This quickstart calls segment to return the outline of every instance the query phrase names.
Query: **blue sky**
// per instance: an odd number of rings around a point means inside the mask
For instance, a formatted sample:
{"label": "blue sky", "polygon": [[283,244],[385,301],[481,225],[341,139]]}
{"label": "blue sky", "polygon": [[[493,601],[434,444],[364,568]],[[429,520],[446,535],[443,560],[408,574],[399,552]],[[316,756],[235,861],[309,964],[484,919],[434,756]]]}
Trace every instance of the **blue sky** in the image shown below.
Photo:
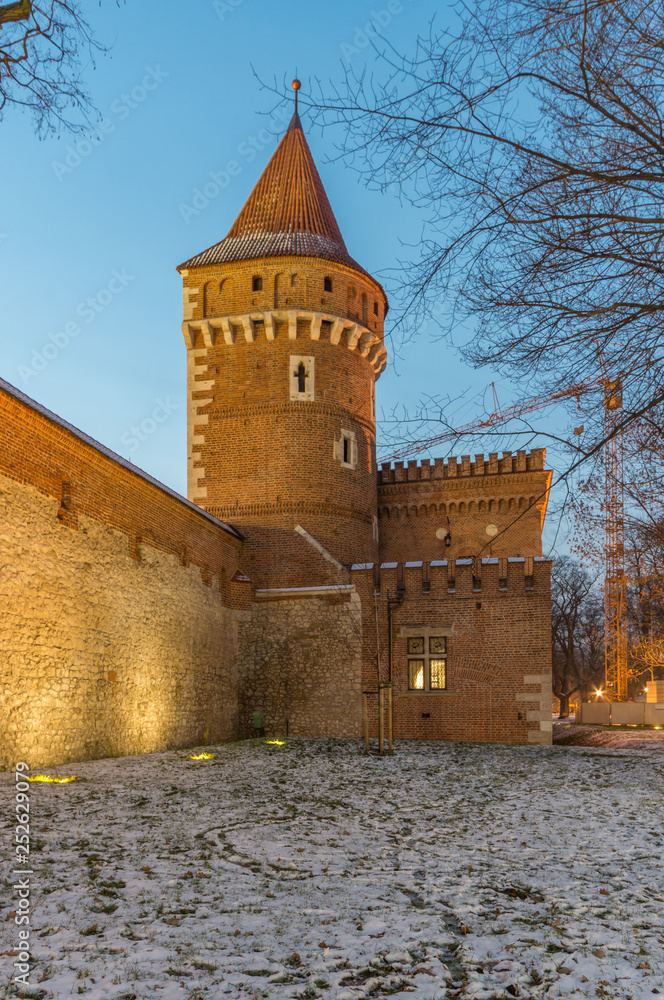
{"label": "blue sky", "polygon": [[[185,351],[181,333],[181,282],[174,266],[224,236],[270,157],[293,109],[290,103],[278,108],[274,94],[262,88],[259,80],[281,84],[297,74],[304,83],[313,78],[341,83],[345,67],[370,69],[374,56],[364,29],[368,21],[380,22],[386,41],[407,47],[435,14],[444,23],[447,6],[427,0],[338,0],[333,5],[291,0],[198,0],[117,6],[111,0],[81,5],[100,40],[111,47],[84,75],[103,122],[85,139],[66,134],[39,142],[27,116],[10,112],[1,125],[0,181],[5,195],[0,212],[0,278],[3,307],[0,319],[0,376],[182,493],[185,489]],[[350,253],[376,276],[394,267],[421,232],[422,218],[394,195],[367,190],[353,173],[334,160],[339,134],[308,129],[309,141]],[[431,327],[409,346],[378,383],[378,407],[388,413],[401,403],[412,411],[423,394],[459,396],[447,419],[460,424],[482,415],[482,402],[495,373],[470,370]],[[220,192],[203,203],[194,193],[204,189],[213,172]],[[518,398],[518,389],[497,379],[501,404]],[[135,448],[131,427],[153,428]],[[483,442],[477,438],[458,450],[480,452]],[[154,409],[163,403],[160,422],[150,422]],[[498,450],[503,442],[490,439],[484,450]]]}

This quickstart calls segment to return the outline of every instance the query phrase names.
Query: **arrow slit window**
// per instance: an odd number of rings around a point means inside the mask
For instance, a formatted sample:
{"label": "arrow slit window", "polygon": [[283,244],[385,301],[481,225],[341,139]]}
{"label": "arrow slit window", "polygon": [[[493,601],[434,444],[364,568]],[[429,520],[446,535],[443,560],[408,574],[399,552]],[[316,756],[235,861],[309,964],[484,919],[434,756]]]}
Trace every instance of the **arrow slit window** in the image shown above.
{"label": "arrow slit window", "polygon": [[289,359],[289,377],[290,399],[300,401],[313,401],[315,397],[315,359],[311,356],[295,356],[291,355]]}

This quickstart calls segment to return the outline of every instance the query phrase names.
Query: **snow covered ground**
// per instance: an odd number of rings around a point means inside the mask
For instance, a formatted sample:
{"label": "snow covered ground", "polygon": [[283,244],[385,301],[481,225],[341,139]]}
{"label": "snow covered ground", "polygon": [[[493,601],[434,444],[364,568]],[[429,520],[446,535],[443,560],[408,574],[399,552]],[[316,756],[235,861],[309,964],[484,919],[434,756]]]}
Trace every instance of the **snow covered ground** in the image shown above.
{"label": "snow covered ground", "polygon": [[[662,866],[662,782],[664,743],[647,750],[611,750],[575,747],[513,747],[452,743],[398,742],[394,758],[365,758],[354,740],[294,740],[281,747],[255,741],[213,747],[214,760],[192,761],[181,751],[77,764],[45,773],[76,774],[85,780],[66,785],[31,784],[34,884],[31,995],[57,998],[83,994],[89,1000],[324,997],[468,998],[553,997],[649,998],[664,991],[664,882]],[[0,996],[11,996],[12,952],[17,940],[9,849],[4,856],[0,950],[4,954]],[[14,775],[0,775],[6,845],[13,837]]]}

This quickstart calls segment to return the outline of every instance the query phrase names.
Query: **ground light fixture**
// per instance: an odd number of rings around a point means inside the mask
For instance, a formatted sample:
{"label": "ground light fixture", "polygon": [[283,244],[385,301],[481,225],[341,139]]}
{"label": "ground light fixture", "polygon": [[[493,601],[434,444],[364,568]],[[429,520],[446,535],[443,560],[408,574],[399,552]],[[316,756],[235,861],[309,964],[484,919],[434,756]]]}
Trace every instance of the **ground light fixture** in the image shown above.
{"label": "ground light fixture", "polygon": [[286,741],[282,741],[280,740],[277,739],[273,740],[269,740],[263,741],[268,745],[275,745],[282,746],[286,744]]}
{"label": "ground light fixture", "polygon": [[211,753],[204,753],[206,752],[195,755],[188,755],[188,759],[193,760],[209,760],[215,758],[215,754]]}
{"label": "ground light fixture", "polygon": [[80,779],[76,776],[58,776],[36,775],[27,778],[28,782],[45,783],[53,783],[64,784],[73,782]]}

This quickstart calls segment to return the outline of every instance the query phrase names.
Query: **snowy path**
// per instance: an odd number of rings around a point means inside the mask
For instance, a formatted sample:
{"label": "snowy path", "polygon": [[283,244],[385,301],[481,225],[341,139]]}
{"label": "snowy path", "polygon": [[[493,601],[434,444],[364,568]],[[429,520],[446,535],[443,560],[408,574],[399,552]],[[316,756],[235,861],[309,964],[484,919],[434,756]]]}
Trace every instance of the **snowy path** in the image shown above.
{"label": "snowy path", "polygon": [[[420,998],[599,997],[638,1000],[664,992],[664,886],[661,831],[664,749],[626,751],[571,747],[504,747],[473,744],[398,742],[394,758],[364,758],[356,740],[297,740],[278,747],[255,741],[214,747],[215,760],[191,762],[184,751],[71,765],[58,771],[87,779],[69,785],[30,785],[35,876],[32,995],[61,998],[81,994],[90,1000],[256,997],[415,997]],[[6,885],[2,900],[0,996],[10,996],[11,951],[16,942],[11,889]],[[13,774],[0,776],[6,844],[13,829]],[[6,851],[3,874],[12,885]]]}

